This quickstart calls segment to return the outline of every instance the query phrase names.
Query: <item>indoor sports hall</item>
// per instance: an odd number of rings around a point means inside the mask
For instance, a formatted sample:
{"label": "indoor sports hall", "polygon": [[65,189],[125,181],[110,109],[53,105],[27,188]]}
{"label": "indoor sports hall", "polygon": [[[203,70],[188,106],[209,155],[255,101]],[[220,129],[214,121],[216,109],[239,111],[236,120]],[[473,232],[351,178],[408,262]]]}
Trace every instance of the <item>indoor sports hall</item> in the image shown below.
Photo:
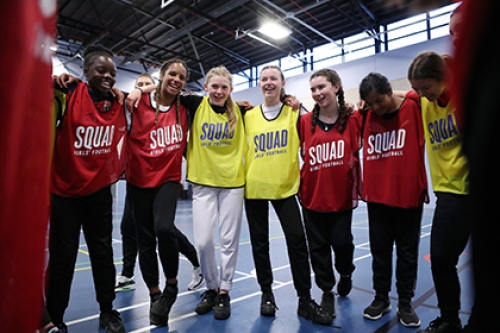
{"label": "indoor sports hall", "polygon": [[[299,1],[286,0],[216,1],[124,1],[81,1],[79,5],[70,0],[59,0],[57,48],[54,61],[54,74],[67,73],[82,77],[81,52],[90,43],[102,43],[117,53],[118,70],[116,87],[126,92],[132,90],[136,77],[142,72],[150,72],[157,78],[157,69],[165,59],[175,56],[185,58],[191,72],[186,88],[203,95],[204,74],[214,65],[222,63],[233,73],[233,100],[246,100],[257,105],[262,99],[257,83],[259,70],[267,64],[280,65],[287,79],[286,91],[300,100],[305,107],[311,108],[313,104],[309,87],[309,77],[314,70],[330,67],[340,74],[348,103],[357,104],[359,81],[370,71],[378,71],[388,77],[396,90],[411,90],[406,77],[408,66],[415,55],[426,50],[450,54],[451,44],[448,24],[450,13],[456,6],[456,1],[445,1],[431,10],[418,12],[406,1]],[[246,217],[244,212],[236,274],[231,292],[231,316],[226,320],[215,320],[212,312],[200,316],[194,311],[206,287],[189,292],[187,285],[191,279],[191,264],[181,254],[178,279],[179,293],[170,313],[168,325],[163,327],[151,326],[149,320],[149,295],[137,263],[135,271],[136,289],[117,293],[113,306],[119,312],[128,333],[155,332],[188,333],[208,332],[212,333],[303,333],[326,332],[361,333],[415,333],[440,315],[430,269],[430,235],[436,199],[430,187],[431,203],[425,205],[421,225],[418,278],[412,305],[421,320],[421,327],[406,327],[400,324],[396,309],[398,303],[393,274],[393,287],[390,294],[392,310],[377,321],[363,318],[363,310],[374,298],[366,205],[362,201],[354,211],[352,229],[355,245],[353,288],[347,297],[335,296],[336,314],[331,327],[318,325],[297,315],[298,300],[293,284],[283,232],[274,211],[270,206],[270,249],[274,278],[273,289],[278,310],[275,317],[260,316],[261,293],[256,278]],[[95,299],[91,269],[85,239],[82,235],[69,304],[64,319],[70,333],[105,332],[99,325],[99,306]],[[116,271],[120,273],[122,265],[122,247],[120,229],[125,197],[125,181],[121,180],[113,188],[113,246]],[[467,323],[472,307],[472,269],[470,251],[468,246],[461,256],[457,267],[462,287],[460,318],[463,324]],[[178,199],[175,225],[193,242],[192,202],[188,195]],[[284,25],[289,34],[287,42],[271,39],[256,24],[263,18],[273,18]],[[319,303],[322,294],[316,285],[312,272],[312,297]],[[183,182],[186,191],[190,186]]]}

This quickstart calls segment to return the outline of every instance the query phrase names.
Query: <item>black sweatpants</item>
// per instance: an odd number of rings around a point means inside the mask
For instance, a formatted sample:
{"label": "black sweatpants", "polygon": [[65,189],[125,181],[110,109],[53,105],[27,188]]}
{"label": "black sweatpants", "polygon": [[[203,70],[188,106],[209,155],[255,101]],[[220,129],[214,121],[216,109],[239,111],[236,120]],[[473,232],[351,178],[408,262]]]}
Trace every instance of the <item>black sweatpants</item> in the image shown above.
{"label": "black sweatpants", "polygon": [[396,288],[400,301],[410,301],[413,297],[416,284],[418,269],[418,260],[422,214],[423,210],[423,204],[415,208],[404,208],[388,206],[383,204],[375,203],[368,203],[369,234],[370,246],[372,257],[373,286],[376,293],[387,295],[391,289],[392,282],[393,262],[393,248],[395,244],[396,258]]}
{"label": "black sweatpants", "polygon": [[79,246],[81,229],[82,230],[87,244],[91,265],[96,296],[101,312],[111,311],[115,293],[114,289],[116,272],[113,260],[112,235],[112,200],[111,188],[108,186],[98,191],[83,197],[64,197],[56,194],[52,194],[52,206],[49,237],[49,257],[47,277],[46,306],[52,321],[57,325],[63,321],[64,313],[69,303],[70,293]]}
{"label": "black sweatpants", "polygon": [[296,288],[299,297],[306,297],[310,295],[311,281],[307,242],[298,204],[295,195],[285,199],[275,200],[245,199],[245,207],[249,228],[253,256],[258,282],[260,284],[262,292],[270,292],[273,281],[273,276],[270,258],[269,247],[269,202],[271,202],[280,221],[285,237],[295,290]]}
{"label": "black sweatpants", "polygon": [[303,207],[304,222],[308,241],[312,268],[315,274],[315,280],[318,287],[323,291],[332,290],[336,282],[335,276],[332,263],[332,248],[335,256],[335,269],[342,275],[351,275],[355,268],[353,263],[354,249],[353,236],[351,230],[353,209],[340,212],[317,212]]}

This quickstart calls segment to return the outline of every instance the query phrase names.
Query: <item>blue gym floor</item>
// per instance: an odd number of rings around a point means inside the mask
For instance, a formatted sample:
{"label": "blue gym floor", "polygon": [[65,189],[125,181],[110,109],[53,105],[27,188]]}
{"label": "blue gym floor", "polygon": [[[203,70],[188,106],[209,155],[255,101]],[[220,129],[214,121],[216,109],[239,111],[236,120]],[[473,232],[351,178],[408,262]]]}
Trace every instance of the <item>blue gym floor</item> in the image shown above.
{"label": "blue gym floor", "polygon": [[[237,270],[231,293],[231,306],[232,310],[230,318],[224,321],[214,320],[213,312],[203,315],[197,315],[194,310],[206,288],[188,292],[187,285],[191,278],[191,264],[182,255],[180,260],[179,283],[179,295],[171,311],[168,326],[162,327],[149,326],[149,296],[138,267],[136,267],[136,290],[117,293],[113,306],[120,312],[128,333],[152,332],[156,333],[163,332],[190,333],[200,332],[215,333],[251,333],[271,332],[288,333],[299,332],[392,333],[404,333],[417,332],[418,328],[406,328],[399,323],[396,312],[397,296],[394,290],[390,293],[393,310],[377,321],[371,321],[363,318],[362,311],[373,299],[371,276],[371,258],[369,247],[366,206],[362,202],[354,212],[352,229],[356,246],[355,255],[356,269],[353,276],[353,289],[347,298],[336,297],[336,317],[333,321],[333,327],[317,325],[298,316],[297,309],[298,301],[293,287],[284,238],[280,225],[271,206],[270,231],[271,254],[275,277],[274,292],[279,310],[274,318],[260,316],[260,290],[256,281],[246,218],[243,219]],[[72,289],[70,303],[64,318],[70,333],[83,333],[104,332],[98,325],[99,309],[96,301],[85,241],[81,236],[81,244]],[[426,206],[423,214],[419,267],[419,275],[413,305],[422,322],[420,329],[424,327],[439,314],[431,277],[429,258],[429,238],[433,208],[432,204]],[[472,303],[471,282],[471,261],[467,248],[459,262],[458,269],[462,284],[462,305],[461,318],[463,324],[467,323]],[[121,271],[121,246],[120,223],[123,210],[125,189],[124,182],[120,181],[115,188],[114,223],[113,237],[115,261],[117,272]],[[176,225],[193,241],[191,200],[180,200],[178,204]],[[321,299],[321,292],[315,285],[313,276],[313,298],[319,303]]]}

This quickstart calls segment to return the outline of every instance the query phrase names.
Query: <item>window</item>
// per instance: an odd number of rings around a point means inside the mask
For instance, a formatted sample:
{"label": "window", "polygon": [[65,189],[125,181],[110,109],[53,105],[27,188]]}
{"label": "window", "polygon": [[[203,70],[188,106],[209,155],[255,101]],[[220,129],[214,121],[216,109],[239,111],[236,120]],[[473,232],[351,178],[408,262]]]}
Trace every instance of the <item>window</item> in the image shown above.
{"label": "window", "polygon": [[249,69],[242,72],[239,72],[233,75],[232,78],[233,87],[233,91],[238,91],[246,89],[251,87],[251,70]]}
{"label": "window", "polygon": [[[365,32],[347,37],[342,40],[324,44],[297,55],[289,56],[255,67],[257,77],[264,66],[271,65],[280,66],[286,78],[303,73],[313,68],[318,69],[332,67],[340,63],[373,55],[376,51],[375,38]],[[425,41],[431,39],[442,37],[449,35],[449,21],[451,12],[459,5],[455,3],[429,12],[417,15],[391,24],[376,30],[385,32],[380,33],[379,37],[383,44],[387,44],[387,50],[393,50]],[[248,77],[246,77],[240,73],[233,78],[233,85],[236,90],[242,90],[252,86],[258,79],[248,82],[252,72],[249,70],[244,72]],[[309,66],[304,66],[304,61],[313,64]]]}
{"label": "window", "polygon": [[427,40],[427,25],[426,14],[420,14],[394,23],[387,26],[388,49],[392,50],[425,41]]}
{"label": "window", "polygon": [[369,36],[364,32],[345,38],[343,43],[346,45],[345,50],[345,60],[348,61],[365,57],[375,54],[375,42],[373,38]]}

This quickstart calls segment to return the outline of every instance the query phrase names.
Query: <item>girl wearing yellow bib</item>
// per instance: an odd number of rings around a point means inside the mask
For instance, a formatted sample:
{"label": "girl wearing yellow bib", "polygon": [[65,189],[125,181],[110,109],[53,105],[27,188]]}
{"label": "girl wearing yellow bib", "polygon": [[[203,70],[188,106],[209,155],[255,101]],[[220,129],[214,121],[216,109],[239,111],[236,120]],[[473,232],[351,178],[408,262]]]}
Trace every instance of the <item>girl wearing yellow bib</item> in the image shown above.
{"label": "girl wearing yellow bib", "polygon": [[472,224],[464,216],[468,190],[468,168],[466,158],[462,149],[462,140],[463,134],[456,120],[455,106],[450,91],[447,64],[442,56],[434,52],[423,52],[418,55],[411,64],[408,71],[408,78],[412,87],[420,96],[423,125],[426,141],[426,147],[433,189],[437,198],[432,224],[430,250],[432,275],[441,316],[431,322],[427,328],[418,332],[425,333],[447,332],[451,333],[463,331],[459,316],[460,304],[460,283],[457,271],[457,265],[459,257],[467,245]]}
{"label": "girl wearing yellow bib", "polygon": [[[187,180],[193,184],[193,216],[194,242],[198,251],[202,272],[206,280],[207,290],[195,311],[199,314],[205,314],[214,309],[214,319],[228,319],[231,313],[229,293],[236,268],[243,209],[243,189],[245,182],[243,163],[245,140],[242,115],[237,104],[232,101],[230,94],[232,90],[231,74],[224,66],[212,68],[208,73],[205,87],[210,97],[204,97],[195,112],[191,127],[187,153]],[[218,267],[215,252],[215,243],[214,232],[218,223],[220,246],[220,270]]]}
{"label": "girl wearing yellow bib", "polygon": [[246,137],[248,148],[245,158],[245,173],[246,177],[245,196],[245,207],[258,283],[262,290],[261,315],[274,316],[277,308],[272,290],[273,276],[269,251],[269,202],[273,205],[282,227],[285,236],[295,289],[299,297],[298,315],[323,325],[331,325],[332,317],[310,298],[311,276],[306,238],[296,195],[299,188],[299,148],[300,144],[297,126],[300,113],[283,104],[280,99],[284,94],[282,90],[285,84],[284,75],[278,66],[265,66],[260,75],[259,86],[264,96],[264,103],[246,112],[244,116]]}

